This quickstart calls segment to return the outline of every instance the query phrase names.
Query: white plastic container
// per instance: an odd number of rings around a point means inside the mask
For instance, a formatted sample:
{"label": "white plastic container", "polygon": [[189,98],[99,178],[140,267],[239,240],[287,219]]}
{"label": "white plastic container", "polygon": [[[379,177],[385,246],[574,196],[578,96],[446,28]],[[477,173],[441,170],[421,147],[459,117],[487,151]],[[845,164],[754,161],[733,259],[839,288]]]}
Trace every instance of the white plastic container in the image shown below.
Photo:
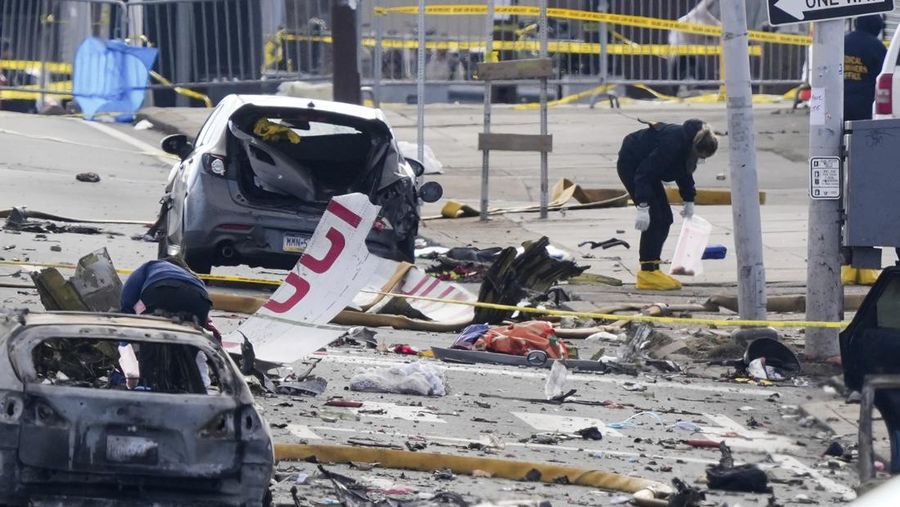
{"label": "white plastic container", "polygon": [[695,214],[693,217],[684,219],[680,235],[677,242],[671,265],[670,274],[676,275],[693,276],[701,275],[703,271],[702,256],[708,244],[712,227],[710,223]]}

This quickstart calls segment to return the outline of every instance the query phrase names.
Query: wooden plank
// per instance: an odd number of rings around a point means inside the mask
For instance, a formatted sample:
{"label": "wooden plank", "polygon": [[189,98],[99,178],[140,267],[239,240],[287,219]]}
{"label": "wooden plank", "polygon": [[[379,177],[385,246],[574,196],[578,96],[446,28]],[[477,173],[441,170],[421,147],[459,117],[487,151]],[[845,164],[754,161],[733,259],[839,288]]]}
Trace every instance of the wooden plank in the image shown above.
{"label": "wooden plank", "polygon": [[553,77],[554,74],[552,60],[549,58],[534,58],[530,59],[513,60],[498,62],[484,62],[478,63],[477,70],[477,78],[483,81],[506,80],[517,80],[546,78]]}
{"label": "wooden plank", "polygon": [[498,134],[493,134],[479,133],[478,145],[478,149],[482,151],[488,150],[493,151],[519,151],[542,152],[552,152],[552,135]]}

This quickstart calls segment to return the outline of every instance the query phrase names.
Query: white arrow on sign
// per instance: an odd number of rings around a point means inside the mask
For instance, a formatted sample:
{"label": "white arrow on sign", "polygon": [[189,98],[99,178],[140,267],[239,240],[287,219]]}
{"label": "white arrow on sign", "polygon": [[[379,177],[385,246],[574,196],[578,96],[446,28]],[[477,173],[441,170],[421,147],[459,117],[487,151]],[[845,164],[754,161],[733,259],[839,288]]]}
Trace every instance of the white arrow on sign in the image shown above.
{"label": "white arrow on sign", "polygon": [[882,3],[884,0],[854,0],[850,1],[846,0],[777,0],[774,5],[776,7],[787,13],[798,20],[804,20],[807,13],[841,7],[861,6],[865,4]]}

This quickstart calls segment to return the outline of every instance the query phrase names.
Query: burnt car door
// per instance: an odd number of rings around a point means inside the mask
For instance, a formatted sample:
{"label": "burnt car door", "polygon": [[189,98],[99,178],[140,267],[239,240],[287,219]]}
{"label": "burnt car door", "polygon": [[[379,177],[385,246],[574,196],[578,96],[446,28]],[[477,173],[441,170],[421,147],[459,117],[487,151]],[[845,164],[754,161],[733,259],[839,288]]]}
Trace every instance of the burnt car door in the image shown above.
{"label": "burnt car door", "polygon": [[[885,374],[893,375],[900,374],[900,267],[891,267],[884,270],[865,298],[850,324],[840,335],[840,346],[845,386],[856,391],[862,391],[866,376]],[[879,390],[875,395],[874,403],[881,413],[889,433],[892,453],[891,473],[900,473],[900,390]]]}

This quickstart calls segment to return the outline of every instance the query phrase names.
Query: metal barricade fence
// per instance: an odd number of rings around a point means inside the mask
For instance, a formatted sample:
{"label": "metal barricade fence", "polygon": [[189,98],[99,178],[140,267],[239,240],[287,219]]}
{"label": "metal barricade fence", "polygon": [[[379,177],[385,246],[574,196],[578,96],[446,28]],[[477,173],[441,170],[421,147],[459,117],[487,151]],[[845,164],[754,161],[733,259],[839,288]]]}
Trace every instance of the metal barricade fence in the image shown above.
{"label": "metal barricade fence", "polygon": [[[140,40],[159,48],[156,70],[178,87],[199,87],[215,98],[236,91],[257,91],[274,92],[278,83],[290,80],[324,80],[331,76],[330,0],[131,0],[128,5],[129,37],[132,41]],[[172,86],[155,84],[150,88],[167,88]]]}
{"label": "metal barricade fence", "polygon": [[[706,0],[549,0],[549,45],[557,73],[554,84],[638,83],[651,86],[666,86],[674,91],[680,86],[717,87],[722,81],[721,50],[717,3]],[[469,0],[441,0],[427,3],[426,29],[428,50],[427,82],[448,84],[472,79],[475,64],[485,58],[484,4]],[[363,28],[362,47],[371,47],[363,75],[381,84],[411,82],[415,79],[416,15],[418,2],[411,0],[370,0],[361,13]],[[748,16],[752,31],[750,52],[754,84],[764,91],[766,86],[783,88],[797,85],[802,81],[809,40],[805,34],[767,31],[762,3],[751,3]],[[530,57],[537,53],[537,0],[497,0],[497,11],[494,18],[494,52],[501,60]]]}
{"label": "metal barricade fence", "polygon": [[[74,52],[85,37],[116,38],[154,47],[159,51],[150,88],[159,103],[188,103],[186,99],[174,100],[171,89],[195,87],[216,98],[232,91],[274,91],[278,82],[289,80],[326,81],[332,74],[331,0],[49,0],[0,0],[0,70],[6,82],[0,82],[0,98],[34,98],[35,93],[64,95],[70,90]],[[720,35],[715,24],[716,3],[705,0],[548,0],[549,49],[557,75],[551,81],[561,93],[605,83],[639,83],[673,94],[682,86],[717,87],[722,81]],[[426,78],[430,85],[472,82],[477,63],[488,57],[506,59],[534,57],[538,50],[538,0],[496,0],[493,37],[494,55],[486,55],[486,13],[485,3],[471,0],[437,0],[426,3]],[[364,81],[381,85],[416,82],[416,0],[359,0],[360,68]],[[807,55],[808,35],[764,31],[764,16],[751,11],[751,63],[754,83],[762,90],[800,84]],[[708,2],[711,17],[698,7]]]}
{"label": "metal barricade fence", "polygon": [[45,106],[58,105],[71,98],[73,63],[75,52],[86,37],[121,38],[126,33],[124,1],[114,0],[0,0],[0,101],[5,101],[7,108],[29,111]]}

